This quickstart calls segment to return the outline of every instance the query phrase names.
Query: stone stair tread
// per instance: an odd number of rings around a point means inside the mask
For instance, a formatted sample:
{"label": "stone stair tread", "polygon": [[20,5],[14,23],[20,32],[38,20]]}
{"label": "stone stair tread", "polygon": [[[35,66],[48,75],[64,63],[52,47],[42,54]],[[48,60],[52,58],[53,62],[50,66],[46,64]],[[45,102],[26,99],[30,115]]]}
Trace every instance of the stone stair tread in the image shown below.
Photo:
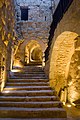
{"label": "stone stair tread", "polygon": [[9,78],[9,80],[17,80],[15,81],[20,80],[27,80],[25,81],[30,80],[37,80],[35,81],[40,80],[46,80],[44,81],[48,80],[49,81],[47,78],[43,79],[43,78],[38,79],[30,78],[32,79],[23,78],[25,79],[21,78],[17,78],[15,79],[13,78]]}
{"label": "stone stair tread", "polygon": [[0,118],[0,120],[75,120],[75,118],[70,118],[72,119],[68,118],[27,118],[29,119],[25,118],[27,119],[22,118],[18,119],[20,118],[16,119],[18,118],[13,119],[15,118]]}
{"label": "stone stair tread", "polygon": [[[45,82],[31,82],[33,83],[28,82],[24,83],[25,82],[15,82],[17,83],[11,83],[13,84],[21,84],[19,85],[23,84],[27,84],[25,83],[29,84],[36,83],[37,84],[41,84],[39,83],[44,84],[45,84]],[[12,84],[10,83],[12,82],[7,82],[7,84]],[[47,85],[49,83],[47,82],[46,82]]]}
{"label": "stone stair tread", "polygon": [[50,90],[52,89],[48,86],[7,86],[7,87],[3,89],[6,91],[10,90],[8,91],[13,90],[15,91],[22,90],[20,91],[25,90],[32,90],[30,91],[35,90],[33,91],[38,90]]}
{"label": "stone stair tread", "polygon": [[31,101],[27,102],[23,101],[25,102],[15,102],[9,101],[5,102],[7,101],[3,101],[1,102],[0,100],[0,104],[6,104],[10,103],[15,104],[50,104],[61,103],[62,105],[62,102],[58,101],[51,101],[39,102],[29,102]]}
{"label": "stone stair tread", "polygon": [[[56,96],[37,96],[31,97],[25,96],[27,97],[21,97],[11,96],[12,99],[13,98],[46,98],[44,99],[49,98],[59,98]],[[7,97],[4,96],[0,96],[0,98],[6,98]],[[7,96],[8,99],[9,97],[10,99],[10,96]]]}
{"label": "stone stair tread", "polygon": [[42,77],[36,77],[34,76],[30,77],[32,76],[27,77],[26,75],[26,77],[24,76],[20,77],[22,76],[18,76],[16,77],[15,75],[14,77],[10,77],[10,79],[47,79],[47,78],[40,76]]}
{"label": "stone stair tread", "polygon": [[43,72],[36,71],[38,72],[32,71],[27,72],[29,71],[25,72],[11,72],[10,76],[11,75],[12,76],[17,75],[20,76],[18,75],[22,76],[31,75],[31,76],[33,75],[36,76],[34,75],[38,76],[38,75],[42,76],[46,76],[47,78],[47,75]]}
{"label": "stone stair tread", "polygon": [[47,91],[43,90],[32,91],[28,91],[22,90],[24,91],[10,91],[6,92],[8,91],[4,91],[0,94],[6,96],[12,96],[10,95],[15,96],[43,96],[50,95],[48,96],[55,95],[56,95],[56,92],[51,90],[45,90]]}
{"label": "stone stair tread", "polygon": [[26,95],[31,96],[38,96],[36,95],[41,96],[49,95],[50,96],[56,94],[56,92],[51,90],[37,90],[33,91],[35,90],[32,91],[28,90],[30,91],[25,90],[19,91],[21,90],[17,91],[12,90],[14,91],[10,91],[6,92],[8,91],[4,91],[0,94],[2,95],[6,95],[4,96],[8,95],[8,96],[12,95],[13,97],[13,95],[20,96],[26,96],[24,95],[28,96]]}
{"label": "stone stair tread", "polygon": [[[24,78],[16,78],[16,80],[26,80],[24,79],[29,80],[30,80],[30,79]],[[48,81],[48,78],[42,79],[44,78],[40,78],[39,80],[46,80],[47,79]],[[9,80],[13,80],[13,78],[9,78]],[[35,78],[30,78],[32,79],[31,80],[35,80]],[[38,80],[38,79],[37,79],[37,80]]]}
{"label": "stone stair tread", "polygon": [[26,82],[27,83],[23,82],[19,82],[13,83],[9,82],[5,85],[12,86],[19,86],[17,85],[22,86],[26,86],[24,85],[29,86],[36,86],[34,85],[40,86],[44,86],[42,85],[48,86],[48,83],[42,82],[30,82],[32,83]]}
{"label": "stone stair tread", "polygon": [[6,86],[6,88],[4,88],[4,90],[8,88],[13,88],[11,89],[16,88],[14,89],[19,88],[44,88],[42,89],[47,88],[51,88],[48,86],[15,86],[17,87],[13,86]]}
{"label": "stone stair tread", "polygon": [[11,77],[8,79],[30,79],[28,80],[33,79],[44,79],[45,80],[49,78],[45,77],[27,77],[23,76],[25,77],[21,77],[17,76],[19,77],[13,76],[15,77]]}
{"label": "stone stair tread", "polygon": [[9,79],[6,85],[6,86],[0,95],[0,117],[5,118],[21,118],[25,118],[29,120],[29,118],[33,119],[34,117],[34,120],[38,120],[40,117],[40,120],[43,118],[47,119],[48,118],[65,118],[66,116],[66,111],[62,108],[62,104],[59,100],[59,98],[56,94],[56,91],[51,89],[50,85],[49,87],[49,82],[48,77],[47,77],[42,69],[42,67],[34,66],[27,66],[23,68],[21,68],[21,71],[16,73],[17,72],[12,73],[12,74]]}
{"label": "stone stair tread", "polygon": [[[55,90],[38,90],[32,91],[28,90],[30,91],[24,90],[20,91],[16,91],[12,90],[14,91],[9,91],[9,93],[36,93],[34,92],[38,93],[45,92],[43,93],[48,92],[55,92]],[[2,94],[7,92],[5,91],[3,91]]]}
{"label": "stone stair tread", "polygon": [[50,118],[48,117],[52,118],[50,117],[55,118],[61,118],[59,117],[64,118],[66,117],[66,113],[64,109],[62,108],[56,108],[58,107],[54,108],[25,108],[11,107],[0,107],[0,116],[2,117],[6,116],[6,117],[10,116],[8,117],[18,118],[22,118],[20,117],[24,118],[28,117],[26,118],[33,118],[31,117],[36,118],[38,117],[39,118],[45,117],[43,118]]}
{"label": "stone stair tread", "polygon": [[11,90],[16,90],[20,88],[24,90],[25,89],[26,90],[27,89],[31,89],[29,88],[34,89],[34,88],[37,89],[44,89],[42,90],[46,89],[50,89],[50,90],[52,89],[48,86],[6,86],[8,87],[4,88],[4,90],[11,89],[9,90],[13,89]]}
{"label": "stone stair tread", "polygon": [[35,73],[31,72],[33,73],[29,72],[31,73],[27,73],[23,74],[25,73],[20,74],[16,73],[18,74],[14,73],[12,76],[14,77],[15,75],[15,77],[18,76],[22,77],[21,76],[27,77],[25,76],[33,76],[40,77],[38,76],[42,77],[40,76],[48,78],[47,75],[46,75],[43,73]]}
{"label": "stone stair tread", "polygon": [[34,74],[28,75],[30,74],[26,75],[17,75],[11,76],[11,78],[14,77],[31,77],[35,78],[33,77],[37,78],[41,77],[42,78],[48,78],[46,76],[41,74],[42,75],[37,75],[36,77],[36,73],[34,76]]}
{"label": "stone stair tread", "polygon": [[28,102],[31,101],[36,101],[34,102],[38,101],[42,102],[41,101],[43,102],[44,100],[45,102],[48,101],[55,101],[60,99],[56,96],[33,96],[35,97],[25,96],[26,97],[22,96],[0,96],[0,101],[14,101],[12,102],[16,101],[20,102],[21,101],[25,102],[24,101]]}
{"label": "stone stair tread", "polygon": [[44,88],[48,88],[46,87],[51,88],[48,86],[15,86],[17,87],[13,86],[5,86],[7,87],[3,89],[10,88],[40,88],[38,87],[42,88],[40,87]]}
{"label": "stone stair tread", "polygon": [[23,80],[19,79],[21,80],[15,80],[17,79],[13,80],[15,79],[12,80],[8,80],[9,83],[20,82],[18,83],[23,82],[48,82],[48,80]]}
{"label": "stone stair tread", "polygon": [[13,72],[14,75],[30,75],[28,74],[33,75],[31,74],[35,75],[33,74],[37,75],[35,74],[39,75],[37,74],[44,75],[46,74],[43,72],[35,71],[37,72],[33,71],[34,72],[28,71],[30,72]]}
{"label": "stone stair tread", "polygon": [[66,111],[62,108],[56,108],[58,107],[54,108],[23,108],[11,107],[0,107],[0,110],[12,110],[25,111],[45,111],[43,110],[48,111],[46,110],[51,111]]}
{"label": "stone stair tread", "polygon": [[4,102],[0,102],[0,107],[5,107],[3,106],[8,107],[21,107],[34,108],[39,108],[37,107],[44,108],[42,107],[46,108],[49,107],[47,108],[56,107],[60,107],[58,108],[62,107],[62,103],[58,101],[54,101],[44,102],[13,102],[7,101],[9,102],[2,101]]}

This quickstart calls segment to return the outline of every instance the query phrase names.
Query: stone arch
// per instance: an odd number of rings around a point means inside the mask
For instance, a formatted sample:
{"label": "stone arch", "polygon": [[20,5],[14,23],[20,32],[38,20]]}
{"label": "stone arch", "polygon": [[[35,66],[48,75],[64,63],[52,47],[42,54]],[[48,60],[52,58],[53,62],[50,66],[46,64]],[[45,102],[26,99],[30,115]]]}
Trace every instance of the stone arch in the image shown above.
{"label": "stone arch", "polygon": [[43,52],[46,50],[47,46],[47,44],[41,40],[27,40],[25,39],[23,43],[24,44],[21,44],[20,48],[24,49],[28,43],[31,43],[29,42],[34,41],[38,43],[41,47]]}
{"label": "stone arch", "polygon": [[[15,60],[14,60],[14,63],[13,66],[19,66],[22,67],[25,63],[29,63],[29,50],[28,49],[30,48],[28,46],[31,43],[32,45],[37,44],[37,46],[39,46],[41,48],[42,54],[44,54],[45,50],[47,48],[47,44],[41,40],[27,40],[26,39],[19,45],[15,55]],[[27,52],[25,52],[25,48],[27,49]],[[34,47],[31,47],[33,49]],[[26,57],[26,60],[25,57]],[[30,51],[31,51],[31,50]],[[27,60],[27,61],[26,61]],[[43,63],[44,63],[44,62]]]}
{"label": "stone arch", "polygon": [[[24,61],[28,61],[26,62],[29,63],[29,64],[35,62],[33,63],[37,63],[41,62],[42,64],[42,48],[38,42],[34,40],[30,40],[32,41],[29,41],[28,45],[27,43],[25,49],[25,53],[27,53],[27,55],[25,59],[28,59],[26,60]],[[27,52],[27,50],[28,50],[28,51]],[[25,62],[25,64],[26,64],[26,63]]]}
{"label": "stone arch", "polygon": [[[62,33],[56,38],[54,45],[52,46],[50,60],[50,67],[49,72],[50,84],[53,88],[54,86],[58,94],[58,96],[62,89],[64,91],[66,87],[67,90],[68,86],[69,72],[71,61],[73,53],[74,55],[75,47],[75,38],[79,35],[73,32],[67,31],[66,31]],[[63,101],[67,102],[66,101],[66,99],[65,96]]]}

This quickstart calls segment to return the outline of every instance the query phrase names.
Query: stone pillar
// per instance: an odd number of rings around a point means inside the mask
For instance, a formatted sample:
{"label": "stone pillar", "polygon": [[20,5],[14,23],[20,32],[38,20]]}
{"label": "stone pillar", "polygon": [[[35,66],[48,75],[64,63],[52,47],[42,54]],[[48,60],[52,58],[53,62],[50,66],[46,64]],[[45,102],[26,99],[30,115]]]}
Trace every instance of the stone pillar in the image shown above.
{"label": "stone pillar", "polygon": [[11,45],[12,47],[12,41],[9,41],[7,48],[7,52],[6,61],[6,73],[7,71],[6,75],[7,75],[6,79],[8,79],[10,70],[11,70],[11,56],[12,50]]}
{"label": "stone pillar", "polygon": [[10,70],[14,69],[13,68],[14,56],[14,49],[12,47],[11,56],[11,63]]}
{"label": "stone pillar", "polygon": [[43,51],[42,62],[42,66],[44,69],[45,63],[45,55]]}

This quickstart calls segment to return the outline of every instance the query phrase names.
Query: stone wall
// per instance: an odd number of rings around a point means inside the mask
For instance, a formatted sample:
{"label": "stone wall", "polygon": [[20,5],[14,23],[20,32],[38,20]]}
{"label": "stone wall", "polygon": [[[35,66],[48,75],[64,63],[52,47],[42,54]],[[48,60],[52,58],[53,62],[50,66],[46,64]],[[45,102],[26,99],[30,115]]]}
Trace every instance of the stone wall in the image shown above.
{"label": "stone wall", "polygon": [[0,52],[1,56],[0,61],[1,62],[0,69],[0,80],[1,80],[0,82],[1,86],[1,90],[2,90],[5,84],[5,80],[6,80],[8,76],[7,76],[9,69],[10,71],[11,56],[11,49],[13,41],[15,38],[12,36],[14,36],[15,26],[15,17],[14,12],[15,14],[14,5],[14,1],[12,0],[4,0],[6,1],[0,0]]}
{"label": "stone wall", "polygon": [[[73,66],[71,63],[71,62],[73,58],[75,59],[75,57],[71,57],[76,55],[73,55],[74,54],[77,54],[78,57],[77,51],[76,53],[75,52],[75,40],[78,35],[80,35],[80,5],[80,1],[76,0],[73,0],[73,1],[69,8],[66,12],[61,20],[57,26],[56,30],[55,31],[51,46],[51,49],[50,49],[48,61],[47,60],[45,70],[48,75],[49,75],[50,81],[50,84],[53,88],[54,86],[56,90],[59,95],[63,92],[65,92],[66,96],[65,94],[63,100],[64,101],[66,102],[65,97],[65,95],[67,99],[67,95],[70,101],[71,102],[76,101],[74,100],[80,99],[80,90],[75,88],[75,86],[80,87],[79,81],[75,79],[76,80],[72,80],[72,82],[71,87],[70,84],[67,82],[72,78],[68,78],[69,73],[69,69],[74,69],[74,72],[77,67],[78,67],[76,63],[76,65],[73,65],[76,66],[71,68],[70,66]],[[76,78],[78,73],[76,71]],[[76,81],[75,84],[73,81]],[[79,57],[78,62],[80,58]],[[49,74],[48,73],[49,71]],[[67,91],[67,94],[66,93]]]}
{"label": "stone wall", "polygon": [[[17,0],[17,4],[20,6],[17,7],[18,21],[18,25],[21,27],[18,27],[18,31],[20,31],[20,29],[24,39],[32,40],[36,40],[41,39],[47,42],[47,40],[49,33],[48,35],[49,31],[49,27],[51,23],[52,17],[51,2],[51,0],[45,1],[47,0],[41,0],[43,1],[37,0],[24,0],[26,1]],[[20,8],[21,6],[26,7],[28,7],[28,20],[24,21],[25,20],[21,20],[21,10]]]}
{"label": "stone wall", "polygon": [[[20,0],[16,0],[17,4],[16,9],[17,21],[17,25],[18,39],[22,39],[24,40],[23,45],[22,43],[20,47],[19,45],[18,52],[17,50],[16,56],[19,56],[21,61],[25,62],[22,60],[26,59],[23,57],[25,56],[20,56],[23,53],[24,53],[25,45],[26,44],[27,46],[28,42],[29,42],[33,40],[38,41],[36,42],[40,43],[41,46],[44,53],[45,48],[46,50],[48,40],[49,32],[50,25],[52,20],[52,14],[56,8],[57,4],[58,4],[59,0],[55,0],[54,2],[52,1],[51,3],[51,0],[45,1],[47,0],[22,0],[24,1]],[[21,11],[20,7],[28,7],[28,20],[24,21],[25,20],[21,20]],[[44,51],[43,49],[44,46]]]}

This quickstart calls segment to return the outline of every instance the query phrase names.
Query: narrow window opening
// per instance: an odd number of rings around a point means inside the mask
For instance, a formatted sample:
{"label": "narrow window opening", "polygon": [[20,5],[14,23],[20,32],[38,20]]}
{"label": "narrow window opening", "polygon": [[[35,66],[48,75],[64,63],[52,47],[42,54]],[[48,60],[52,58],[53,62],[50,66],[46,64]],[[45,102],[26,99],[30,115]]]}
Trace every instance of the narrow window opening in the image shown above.
{"label": "narrow window opening", "polygon": [[45,22],[46,20],[46,15],[45,17]]}
{"label": "narrow window opening", "polygon": [[21,10],[21,20],[26,20],[24,21],[28,20],[28,7],[22,7],[20,8]]}

